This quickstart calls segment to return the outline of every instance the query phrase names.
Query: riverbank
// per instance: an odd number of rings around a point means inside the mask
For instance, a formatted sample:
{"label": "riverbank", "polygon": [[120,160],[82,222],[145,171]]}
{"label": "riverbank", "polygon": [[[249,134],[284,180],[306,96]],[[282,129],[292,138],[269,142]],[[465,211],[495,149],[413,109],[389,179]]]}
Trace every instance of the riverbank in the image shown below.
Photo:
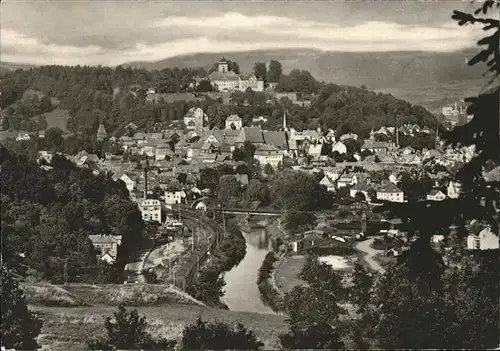
{"label": "riverbank", "polygon": [[199,270],[192,283],[187,288],[187,292],[197,299],[207,304],[208,306],[228,309],[228,306],[223,303],[221,299],[224,294],[223,288],[226,283],[223,274],[239,264],[246,255],[246,242],[242,233],[237,224],[237,220],[234,218],[227,221],[227,226],[226,234],[222,243],[211,252],[206,264]]}
{"label": "riverbank", "polygon": [[285,234],[281,229],[279,220],[269,221],[265,229],[271,244],[272,250],[267,254],[260,268],[257,283],[260,294],[261,300],[276,313],[280,313],[283,311],[284,295],[279,289],[276,283],[275,273],[283,261],[287,252],[285,242]]}

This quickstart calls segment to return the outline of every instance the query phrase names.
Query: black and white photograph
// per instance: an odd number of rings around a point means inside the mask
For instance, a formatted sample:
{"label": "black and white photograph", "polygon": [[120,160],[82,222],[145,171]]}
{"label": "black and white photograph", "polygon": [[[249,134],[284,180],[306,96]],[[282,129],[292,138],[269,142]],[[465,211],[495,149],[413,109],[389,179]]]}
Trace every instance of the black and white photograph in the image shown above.
{"label": "black and white photograph", "polygon": [[83,351],[88,350],[402,350],[449,349],[500,350],[500,0],[2,0],[0,4],[0,86],[1,350]]}

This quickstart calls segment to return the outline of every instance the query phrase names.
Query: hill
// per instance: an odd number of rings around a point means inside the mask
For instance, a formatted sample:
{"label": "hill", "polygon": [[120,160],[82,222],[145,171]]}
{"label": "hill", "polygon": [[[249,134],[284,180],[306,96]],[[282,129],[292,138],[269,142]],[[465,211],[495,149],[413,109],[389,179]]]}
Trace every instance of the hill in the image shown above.
{"label": "hill", "polygon": [[9,62],[2,61],[1,63],[0,61],[0,73],[8,71],[14,71],[18,69],[26,70],[31,68],[36,66],[34,65]]}
{"label": "hill", "polygon": [[[153,335],[180,340],[182,336],[182,331],[185,326],[194,322],[199,316],[205,320],[232,323],[242,322],[248,328],[255,331],[257,337],[265,343],[265,350],[278,349],[280,345],[278,335],[287,330],[287,324],[284,316],[230,311],[193,305],[169,304],[155,307],[138,307],[138,312],[147,317],[149,323],[149,330]],[[102,306],[80,307],[75,308],[30,306],[40,315],[44,323],[39,340],[44,349],[57,350],[87,350],[85,343],[87,338],[103,333],[103,326],[105,318],[117,310],[117,307]]]}
{"label": "hill", "polygon": [[[261,50],[245,52],[234,52],[224,53],[225,57],[237,62],[243,72],[252,72],[254,62],[263,61],[267,62],[273,59],[281,61],[285,74],[294,68],[308,70],[318,80],[337,84],[358,86],[365,85],[371,90],[377,90],[386,91],[417,104],[422,104],[427,107],[435,100],[446,98],[453,99],[462,98],[464,93],[472,93],[478,90],[483,80],[477,78],[483,73],[480,68],[467,66],[466,61],[474,55],[475,50],[467,50],[451,53],[413,52],[378,52],[366,53],[326,52],[314,50],[296,49],[285,49],[283,50]],[[137,68],[156,69],[161,69],[169,67],[202,67],[208,70],[223,54],[214,54],[202,53],[197,54],[178,56],[154,62],[134,62],[123,65]]]}

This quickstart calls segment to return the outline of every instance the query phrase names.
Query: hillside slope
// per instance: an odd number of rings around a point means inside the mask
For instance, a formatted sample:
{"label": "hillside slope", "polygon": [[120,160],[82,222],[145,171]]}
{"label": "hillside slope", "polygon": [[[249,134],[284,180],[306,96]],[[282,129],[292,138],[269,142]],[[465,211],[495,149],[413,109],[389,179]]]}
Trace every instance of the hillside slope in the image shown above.
{"label": "hillside slope", "polygon": [[[155,336],[161,336],[166,338],[180,340],[182,336],[182,331],[185,326],[195,322],[198,316],[205,320],[233,323],[241,322],[248,328],[255,331],[257,337],[265,344],[264,350],[278,349],[280,345],[278,335],[287,330],[287,324],[284,316],[230,311],[191,305],[170,304],[153,307],[138,307],[138,312],[147,317],[149,324],[149,331]],[[85,341],[89,338],[104,333],[103,326],[105,318],[111,315],[118,308],[100,306],[69,308],[45,307],[31,306],[40,316],[44,323],[39,340],[43,348],[49,350],[86,350]]]}

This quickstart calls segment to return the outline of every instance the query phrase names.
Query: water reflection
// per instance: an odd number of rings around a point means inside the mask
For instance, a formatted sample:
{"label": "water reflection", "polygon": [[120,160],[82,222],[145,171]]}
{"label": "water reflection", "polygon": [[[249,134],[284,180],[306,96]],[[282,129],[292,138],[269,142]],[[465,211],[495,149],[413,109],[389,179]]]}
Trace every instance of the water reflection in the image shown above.
{"label": "water reflection", "polygon": [[256,281],[257,281],[258,271],[268,251],[270,243],[266,230],[261,228],[253,228],[249,233],[243,233],[246,240],[246,253],[245,257],[240,264],[225,274],[226,287],[224,287],[225,293],[223,300],[230,310],[239,311],[274,314],[274,312],[261,301],[260,294]]}
{"label": "water reflection", "polygon": [[260,229],[255,228],[249,233],[243,233],[247,243],[259,249],[263,250],[267,250],[271,249],[269,247],[270,243],[267,232],[265,229]]}

